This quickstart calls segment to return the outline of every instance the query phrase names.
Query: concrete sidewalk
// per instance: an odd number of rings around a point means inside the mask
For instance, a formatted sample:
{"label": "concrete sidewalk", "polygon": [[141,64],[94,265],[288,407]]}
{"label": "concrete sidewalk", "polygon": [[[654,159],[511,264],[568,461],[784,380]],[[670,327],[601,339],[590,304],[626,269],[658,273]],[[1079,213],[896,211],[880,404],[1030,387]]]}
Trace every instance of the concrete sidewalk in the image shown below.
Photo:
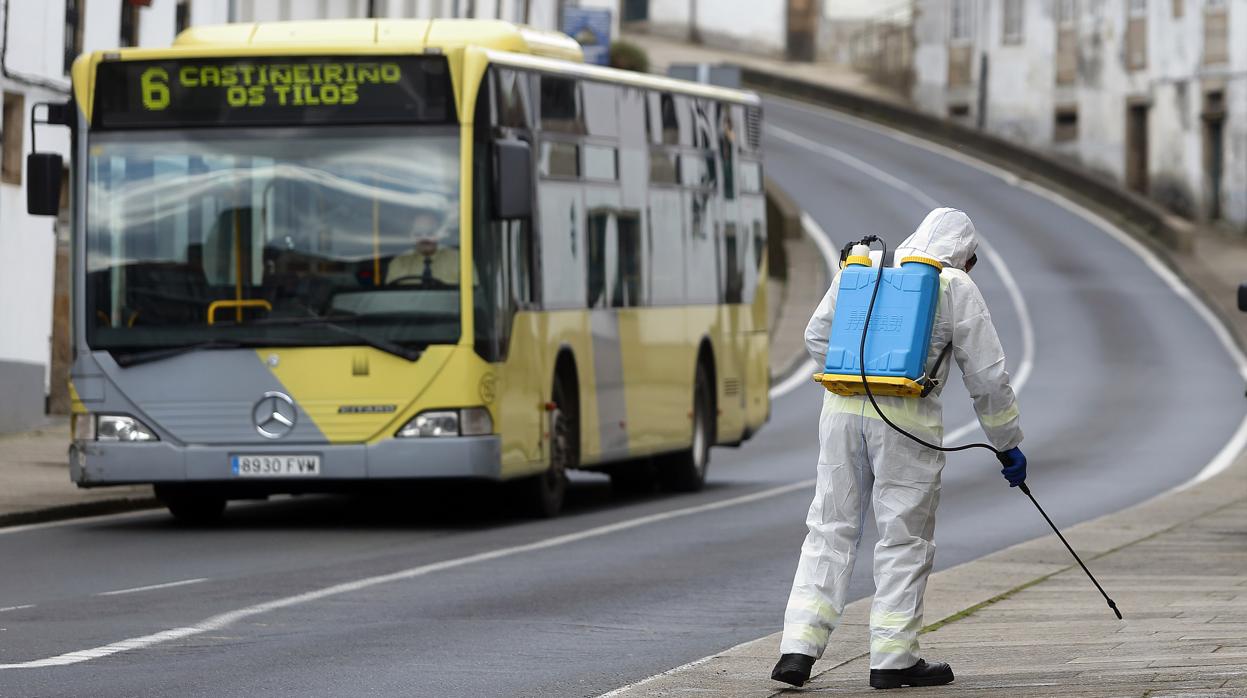
{"label": "concrete sidewalk", "polygon": [[[1066,535],[1122,610],[1126,620],[1118,621],[1054,535],[1036,539],[931,576],[926,598],[927,627],[920,640],[924,657],[951,663],[958,678],[952,686],[908,690],[906,695],[1102,696],[1247,695],[1247,492],[1247,457],[1220,476],[1182,492],[1161,496],[1133,508],[1070,528]],[[811,682],[801,689],[788,689],[768,677],[778,653],[778,633],[734,648],[703,662],[639,684],[617,696],[769,696],[807,691],[837,695],[877,695],[866,685],[869,672],[867,620],[870,598],[850,604]],[[1036,516],[1019,492],[1018,515]]]}
{"label": "concrete sidewalk", "polygon": [[18,434],[0,435],[0,526],[11,525],[106,513],[156,506],[151,487],[130,487],[79,489],[69,480],[67,454],[69,442],[69,426],[67,417],[55,417],[43,428]]}

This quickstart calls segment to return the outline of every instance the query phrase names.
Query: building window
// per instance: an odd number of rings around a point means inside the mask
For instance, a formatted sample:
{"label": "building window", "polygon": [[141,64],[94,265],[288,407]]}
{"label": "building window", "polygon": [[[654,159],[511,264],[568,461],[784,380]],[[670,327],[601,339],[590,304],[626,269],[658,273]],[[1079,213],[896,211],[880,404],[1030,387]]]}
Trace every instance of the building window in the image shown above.
{"label": "building window", "polygon": [[1076,80],[1078,51],[1077,38],[1077,5],[1076,0],[1057,0],[1057,35],[1056,58],[1056,85],[1073,85]]}
{"label": "building window", "polygon": [[962,42],[969,41],[971,37],[971,0],[952,0],[950,18],[950,40]]}
{"label": "building window", "polygon": [[121,4],[120,39],[120,47],[131,47],[138,46],[139,25],[141,6],[137,3],[142,0],[124,0]]}
{"label": "building window", "polygon": [[20,185],[22,180],[23,139],[24,131],[24,95],[17,93],[3,92],[2,137],[2,151],[0,151],[0,182],[8,184]]}
{"label": "building window", "polygon": [[1147,0],[1128,0],[1127,9],[1126,45],[1127,59],[1127,69],[1132,70],[1141,70],[1147,68]]}
{"label": "building window", "polygon": [[74,60],[82,51],[83,31],[83,12],[85,0],[66,0],[65,7],[65,23],[63,49],[63,72],[67,75],[69,74]]}
{"label": "building window", "polygon": [[1203,60],[1203,65],[1217,65],[1229,62],[1229,48],[1228,44],[1229,28],[1227,5],[1224,1],[1212,0],[1207,0],[1204,9],[1203,23],[1204,27]]}
{"label": "building window", "polygon": [[1076,107],[1058,107],[1055,112],[1054,119],[1053,142],[1067,142],[1077,140],[1078,134],[1078,115]]}
{"label": "building window", "polygon": [[1022,0],[1004,0],[1003,13],[1002,42],[1006,44],[1019,44],[1023,43],[1024,11]]}
{"label": "building window", "polygon": [[191,23],[191,0],[178,0],[175,12],[175,33],[180,33],[188,28]]}

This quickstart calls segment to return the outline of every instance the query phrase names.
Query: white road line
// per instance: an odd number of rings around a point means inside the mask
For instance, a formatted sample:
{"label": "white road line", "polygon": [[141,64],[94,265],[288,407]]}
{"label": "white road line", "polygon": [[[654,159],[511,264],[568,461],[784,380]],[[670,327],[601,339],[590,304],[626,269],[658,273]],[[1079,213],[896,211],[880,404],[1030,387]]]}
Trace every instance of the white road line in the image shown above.
{"label": "white road line", "polygon": [[[827,269],[828,279],[834,278],[838,254],[829,236],[808,213],[803,212],[801,218],[802,226],[805,233],[813,242],[824,260]],[[807,359],[796,368],[783,380],[770,390],[770,399],[774,400],[791,392],[801,385],[812,382],[812,375],[818,371],[816,364],[811,360]]]}
{"label": "white road line", "polygon": [[[1011,382],[1016,392],[1020,393],[1033,372],[1035,349],[1035,334],[1029,308],[1016,280],[1004,259],[980,232],[979,245],[988,261],[998,272],[1013,305],[1020,325],[1022,338],[1022,354],[1017,371]],[[858,170],[871,177],[908,195],[928,210],[941,206],[940,202],[919,188],[846,152],[767,123],[765,128],[775,136],[804,149],[815,151]],[[978,422],[971,422],[955,429],[944,437],[945,444],[951,444],[978,429]],[[803,223],[808,219],[807,231],[812,224],[826,240],[827,236],[807,214],[803,214]]]}
{"label": "white road line", "polygon": [[107,596],[122,595],[153,590],[182,586],[200,583],[208,580],[208,578],[195,578],[190,579],[123,589],[96,593],[96,596]]}
{"label": "white road line", "polygon": [[[1005,183],[1041,197],[1083,219],[1133,253],[1203,320],[1237,366],[1241,378],[1247,382],[1247,357],[1219,318],[1179,276],[1151,249],[1092,210],[1038,184],[1021,179],[1016,174],[953,149],[892,128],[853,116],[815,107],[789,99],[774,98],[794,109],[849,124],[953,160],[996,177]],[[1230,439],[1214,458],[1192,478],[1170,491],[1181,491],[1212,478],[1229,468],[1247,445],[1247,415]],[[948,441],[955,438],[959,430],[947,436]]]}
{"label": "white road line", "polygon": [[1014,173],[956,150],[910,134],[857,117],[820,108],[789,99],[768,97],[791,108],[865,129],[953,160],[996,177],[1008,184],[1039,196],[1090,222],[1095,227],[1124,246],[1137,257],[1165,283],[1178,296],[1188,303],[1206,323],[1235,362],[1243,378],[1247,381],[1247,357],[1212,310],[1205,305],[1185,282],[1151,249],[1095,212],[1057,193],[1033,182],[1023,180]]}
{"label": "white road line", "polygon": [[387,574],[364,578],[258,604],[217,615],[192,625],[174,628],[101,646],[30,661],[0,664],[0,670],[44,668],[77,664],[123,652],[153,647],[160,644],[222,629],[242,620],[258,615],[384,584],[401,581],[463,566],[551,548],[631,529],[649,524],[755,502],[813,487],[815,481],[810,479],[719,501],[649,515],[529,543],[424,565]]}
{"label": "white road line", "polygon": [[36,606],[33,604],[23,604],[25,605],[20,605],[4,607],[0,607],[0,613],[12,611],[33,608]]}

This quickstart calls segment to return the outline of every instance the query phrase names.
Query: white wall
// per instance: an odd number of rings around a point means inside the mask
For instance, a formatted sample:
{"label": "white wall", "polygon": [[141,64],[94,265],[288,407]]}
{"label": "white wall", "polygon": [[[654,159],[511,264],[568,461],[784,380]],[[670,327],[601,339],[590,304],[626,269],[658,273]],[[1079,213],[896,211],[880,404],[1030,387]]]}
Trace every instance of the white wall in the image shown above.
{"label": "white wall", "polygon": [[[787,41],[787,3],[781,0],[696,0],[696,23],[701,40],[708,45],[750,52],[778,55],[784,52]],[[690,0],[650,0],[648,28],[654,33],[680,38],[688,38],[690,19]]]}
{"label": "white wall", "polygon": [[[27,173],[23,171],[21,185],[0,183],[0,250],[4,250],[3,270],[0,274],[0,364],[43,367],[43,391],[48,389],[48,367],[51,361],[52,313],[56,243],[54,219],[30,216],[25,211]],[[36,101],[62,102],[69,96],[69,83],[64,62],[65,8],[63,0],[10,0],[7,32],[3,36],[6,77],[0,76],[0,90],[24,97],[21,136],[23,154],[30,152],[30,108]],[[83,51],[116,48],[120,42],[121,0],[86,0],[83,10]],[[140,10],[139,45],[169,45],[175,33],[176,0],[153,0],[151,6]],[[10,404],[4,405],[0,431],[34,425],[42,418],[42,399],[24,403],[19,412]],[[69,164],[69,131],[63,127],[41,126],[36,134],[39,151],[60,153]],[[225,21],[226,1],[195,0],[192,4],[192,21],[201,23]],[[0,396],[14,389],[13,385],[0,384]]]}
{"label": "white wall", "polygon": [[986,116],[986,129],[1007,138],[1032,146],[1046,145],[1052,139],[1053,109],[1053,87],[1055,80],[1055,59],[1056,27],[1050,3],[1028,2],[1023,4],[1022,39],[1020,43],[1004,43],[1002,4],[994,3],[987,5],[979,35],[984,38],[989,50],[987,84],[988,106]]}
{"label": "white wall", "polygon": [[[1147,66],[1133,71],[1127,64],[1125,46],[1128,23],[1126,0],[1081,0],[1077,5],[1078,76],[1074,87],[1055,86],[1056,0],[1025,0],[1024,43],[1015,46],[1002,43],[1001,0],[974,0],[973,87],[954,90],[947,87],[949,0],[918,0],[913,27],[915,42],[913,102],[924,111],[945,117],[950,101],[970,103],[972,124],[976,122],[979,56],[988,57],[986,129],[1011,140],[1073,157],[1086,167],[1124,182],[1126,166],[1127,109],[1133,104],[1148,104],[1148,193],[1161,204],[1183,213],[1202,216],[1210,209],[1212,180],[1205,168],[1205,94],[1220,89],[1225,99],[1223,165],[1220,192],[1222,218],[1247,230],[1247,1],[1229,1],[1229,62],[1223,65],[1203,65],[1205,0],[1185,0],[1182,17],[1174,17],[1172,0],[1150,0],[1147,4]],[[1076,105],[1078,113],[1078,139],[1072,143],[1052,142],[1055,105]]]}

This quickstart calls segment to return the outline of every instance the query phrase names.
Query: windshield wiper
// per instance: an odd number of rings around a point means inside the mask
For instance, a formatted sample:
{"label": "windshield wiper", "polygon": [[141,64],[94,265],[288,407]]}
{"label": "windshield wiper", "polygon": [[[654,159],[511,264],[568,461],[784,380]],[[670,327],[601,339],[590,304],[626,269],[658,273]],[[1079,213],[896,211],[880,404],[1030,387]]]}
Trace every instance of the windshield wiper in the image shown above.
{"label": "windshield wiper", "polygon": [[327,320],[321,320],[308,323],[300,323],[300,326],[309,325],[327,328],[345,336],[351,337],[358,340],[367,346],[398,356],[408,361],[415,361],[421,357],[423,350],[407,346],[388,340],[376,337],[339,325]]}
{"label": "windshield wiper", "polygon": [[[354,339],[367,346],[392,354],[409,361],[415,361],[422,355],[423,350],[374,336],[335,323],[338,318],[314,317],[280,317],[262,319],[246,323],[250,325],[263,326],[309,327],[325,328],[347,337]],[[340,319],[354,321],[357,316],[348,316]]]}
{"label": "windshield wiper", "polygon": [[140,364],[158,361],[194,351],[205,350],[244,348],[257,345],[236,340],[213,339],[188,344],[142,351],[114,354],[114,359],[118,365],[124,368]]}

